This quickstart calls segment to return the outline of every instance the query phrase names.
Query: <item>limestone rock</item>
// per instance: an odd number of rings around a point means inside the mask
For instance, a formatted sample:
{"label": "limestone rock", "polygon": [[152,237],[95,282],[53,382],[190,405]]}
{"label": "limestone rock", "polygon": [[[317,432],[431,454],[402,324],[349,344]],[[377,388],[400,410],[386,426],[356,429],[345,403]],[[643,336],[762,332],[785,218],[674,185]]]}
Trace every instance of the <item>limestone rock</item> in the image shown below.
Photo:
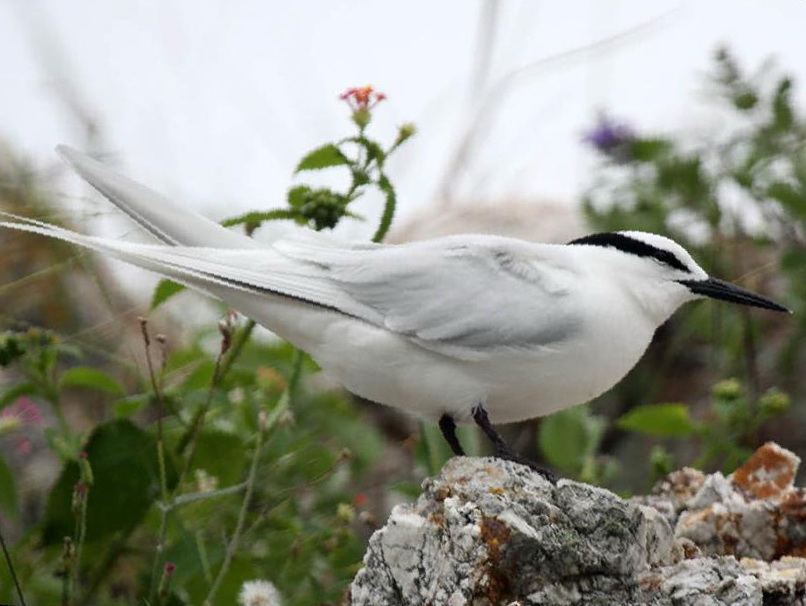
{"label": "limestone rock", "polygon": [[706,475],[687,469],[671,474],[650,496],[626,501],[605,490],[564,479],[554,486],[524,466],[492,458],[454,458],[446,464],[439,476],[426,480],[417,503],[396,506],[386,525],[372,535],[362,569],[354,579],[347,603],[353,606],[486,606],[645,604],[656,606],[806,604],[806,560],[801,558],[806,542],[806,510],[801,489],[792,488],[798,458],[774,445],[764,445],[747,464],[727,479],[720,474]]}
{"label": "limestone rock", "polygon": [[768,561],[786,556],[806,556],[806,490],[792,486],[800,460],[797,456],[773,443],[767,443],[758,449],[748,461],[727,478],[718,472],[707,477],[699,472],[687,469],[672,474],[657,486],[652,496],[635,499],[640,503],[656,507],[674,527],[676,536],[688,538],[706,555],[731,555]]}
{"label": "limestone rock", "polygon": [[676,548],[670,526],[656,510],[622,500],[605,490],[566,480],[554,486],[524,466],[496,459],[456,458],[446,464],[440,476],[425,482],[423,493],[415,505],[400,505],[394,509],[387,524],[372,536],[363,567],[356,577],[351,590],[351,604],[372,606],[397,605],[472,605],[577,603],[584,594],[586,603],[608,603],[617,596],[623,601],[642,601],[645,591],[637,582],[636,573],[680,559],[682,552]]}

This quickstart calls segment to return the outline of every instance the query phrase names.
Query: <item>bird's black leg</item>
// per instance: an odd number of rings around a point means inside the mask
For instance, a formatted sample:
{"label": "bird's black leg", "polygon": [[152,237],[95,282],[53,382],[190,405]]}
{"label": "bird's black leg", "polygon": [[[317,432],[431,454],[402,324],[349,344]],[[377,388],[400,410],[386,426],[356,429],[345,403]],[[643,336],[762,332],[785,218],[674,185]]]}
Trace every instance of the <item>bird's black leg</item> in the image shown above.
{"label": "bird's black leg", "polygon": [[439,421],[439,426],[444,438],[450,446],[454,454],[458,456],[465,456],[465,452],[460,443],[456,434],[456,424],[452,416],[443,413]]}
{"label": "bird's black leg", "polygon": [[535,462],[530,460],[515,453],[512,449],[500,436],[492,426],[487,413],[483,406],[479,405],[473,409],[473,419],[486,435],[492,443],[494,450],[494,455],[499,458],[516,462],[525,465],[540,474],[553,484],[556,484],[558,478],[553,472],[538,466]]}

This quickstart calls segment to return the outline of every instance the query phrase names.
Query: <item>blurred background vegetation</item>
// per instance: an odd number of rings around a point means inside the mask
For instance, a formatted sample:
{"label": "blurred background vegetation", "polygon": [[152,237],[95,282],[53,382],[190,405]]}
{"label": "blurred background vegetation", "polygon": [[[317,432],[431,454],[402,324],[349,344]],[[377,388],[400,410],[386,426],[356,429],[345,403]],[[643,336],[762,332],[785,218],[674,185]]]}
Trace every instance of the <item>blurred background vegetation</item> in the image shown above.
{"label": "blurred background vegetation", "polygon": [[[310,359],[217,306],[161,282],[146,309],[119,285],[123,279],[95,258],[52,240],[6,231],[0,238],[0,529],[28,604],[233,604],[244,581],[263,579],[274,582],[287,605],[338,604],[360,563],[366,541],[396,503],[416,497],[423,478],[438,471],[450,454],[437,429],[351,396],[325,378]],[[730,473],[761,441],[774,440],[802,455],[806,452],[804,393],[806,318],[806,123],[793,93],[797,83],[773,62],[742,66],[725,47],[712,56],[705,99],[729,126],[692,139],[681,124],[673,133],[642,131],[626,114],[602,112],[592,118],[577,142],[597,160],[577,214],[574,207],[509,200],[475,209],[450,200],[394,225],[397,183],[385,173],[387,157],[415,133],[407,122],[384,144],[373,138],[371,119],[381,99],[374,90],[345,96],[356,133],[306,153],[296,168],[314,184],[290,186],[285,204],[231,217],[227,224],[259,236],[278,220],[294,221],[300,229],[328,229],[341,222],[361,220],[363,193],[375,191],[371,230],[377,240],[400,241],[455,231],[494,231],[561,242],[588,231],[638,229],[668,235],[686,247],[707,271],[773,297],[795,311],[790,317],[707,303],[690,304],[662,327],[645,358],[617,387],[594,402],[504,430],[520,451],[565,475],[629,494],[648,491],[655,480],[683,464]],[[58,222],[65,216],[60,176],[5,147],[0,154],[0,210]],[[8,564],[0,562],[0,603],[20,603]],[[462,438],[474,455],[487,452],[472,428],[462,428]],[[321,183],[320,171],[347,174],[343,189]],[[104,133],[87,117],[88,140],[97,142]]]}

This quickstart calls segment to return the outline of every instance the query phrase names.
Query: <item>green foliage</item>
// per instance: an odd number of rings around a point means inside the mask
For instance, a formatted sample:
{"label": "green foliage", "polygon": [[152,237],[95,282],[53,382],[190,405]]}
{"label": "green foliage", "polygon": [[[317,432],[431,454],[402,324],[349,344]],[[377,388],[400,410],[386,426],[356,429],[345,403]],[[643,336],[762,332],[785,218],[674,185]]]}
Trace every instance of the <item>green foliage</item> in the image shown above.
{"label": "green foliage", "polygon": [[[96,603],[201,604],[214,595],[214,603],[233,604],[242,581],[259,578],[274,581],[290,606],[338,602],[362,559],[362,479],[384,453],[385,441],[348,398],[310,386],[316,365],[285,342],[254,339],[252,321],[240,326],[223,319],[218,351],[210,352],[211,333],[201,333],[187,346],[166,346],[167,360],[149,360],[150,372],[133,382],[75,359],[82,354],[53,333],[34,328],[0,333],[0,365],[16,374],[16,383],[1,386],[0,408],[15,406],[24,398],[50,408],[57,423],[43,431],[47,444],[60,460],[61,471],[47,498],[44,516],[14,548],[24,587],[32,603]],[[669,471],[683,458],[698,465],[730,470],[749,453],[768,421],[789,411],[789,398],[782,391],[762,388],[788,380],[787,389],[797,390],[806,332],[806,124],[792,103],[792,81],[769,72],[749,79],[725,52],[718,54],[713,79],[720,98],[743,126],[732,138],[691,145],[666,136],[637,134],[616,124],[588,139],[603,154],[599,180],[584,202],[591,224],[603,229],[641,229],[670,235],[691,250],[708,270],[726,278],[748,276],[762,289],[770,286],[761,278],[778,270],[785,276],[796,329],[772,342],[763,340],[758,320],[744,312],[712,313],[703,306],[689,312],[653,362],[658,375],[635,373],[618,389],[640,396],[640,402],[611,422],[585,405],[556,413],[542,422],[538,437],[541,454],[563,474],[596,483],[610,483],[619,471],[616,461],[601,454],[619,435],[640,435],[653,444],[644,465],[655,478]],[[366,135],[375,105],[384,98],[368,87],[345,92],[356,134],[311,150],[297,165],[295,175],[331,169],[349,174],[349,183],[343,191],[300,183],[289,188],[284,208],[256,210],[223,222],[252,233],[267,221],[290,220],[314,230],[330,229],[346,218],[357,218],[350,205],[372,187],[384,196],[384,209],[372,240],[381,241],[391,225],[398,200],[385,168],[389,156],[415,132],[413,125],[402,124],[393,143],[385,147]],[[713,392],[701,402],[645,404],[655,400],[646,386],[662,386],[665,376],[678,380],[692,365],[705,374]],[[434,472],[451,455],[435,426],[425,426],[411,452],[424,469]],[[99,402],[102,413],[92,429],[77,432],[64,417],[64,399],[77,395]],[[0,511],[13,517],[19,509],[15,478],[5,459],[0,461]],[[743,214],[723,202],[725,190],[738,191],[761,218],[762,228],[745,224]],[[150,306],[154,309],[184,288],[165,280],[155,290]],[[416,481],[403,481],[390,489],[411,497],[419,491]],[[469,453],[479,451],[470,429],[459,430]],[[11,601],[8,588],[1,586],[0,601]],[[162,581],[170,562],[170,588]]]}
{"label": "green foliage", "polygon": [[263,212],[252,212],[223,221],[224,226],[244,225],[249,234],[267,221],[280,220],[291,220],[316,230],[331,229],[344,218],[362,219],[348,209],[350,204],[360,197],[368,187],[374,187],[383,194],[385,201],[380,224],[373,237],[373,241],[380,242],[389,230],[396,206],[396,196],[394,187],[385,172],[385,164],[388,158],[398,147],[415,134],[415,127],[408,123],[401,126],[394,142],[387,148],[366,136],[366,129],[371,121],[373,108],[386,97],[375,92],[369,86],[362,89],[351,89],[342,97],[352,109],[353,122],[358,129],[357,135],[323,145],[305,154],[296,167],[294,174],[331,168],[343,168],[348,169],[351,183],[343,193],[328,187],[315,188],[302,184],[291,188],[287,195],[287,207]]}
{"label": "green foliage", "polygon": [[[767,421],[788,411],[788,397],[776,389],[764,390],[765,385],[783,384],[802,395],[806,386],[796,369],[802,367],[806,327],[806,120],[792,103],[793,80],[768,67],[748,76],[727,50],[719,50],[710,79],[714,95],[732,125],[731,134],[701,137],[695,142],[637,131],[604,117],[585,139],[604,160],[583,205],[589,222],[599,230],[642,230],[667,235],[683,245],[710,274],[749,282],[752,289],[773,288],[772,275],[785,275],[788,292],[775,294],[796,312],[786,319],[751,313],[748,309],[724,306],[717,313],[700,303],[671,319],[676,326],[655,345],[652,369],[639,367],[607,397],[612,400],[632,394],[647,394],[647,385],[661,392],[664,386],[687,380],[696,367],[714,387],[708,402],[636,405],[615,421],[618,428],[656,441],[649,460],[653,474],[670,469],[681,452],[695,466],[731,471],[750,453]],[[775,322],[785,322],[788,330],[776,333]],[[725,376],[740,377],[723,382]]]}
{"label": "green foliage", "polygon": [[691,435],[697,427],[690,417],[688,407],[683,404],[656,404],[639,406],[634,408],[618,419],[617,424],[619,428],[662,437],[678,437]]}
{"label": "green foliage", "polygon": [[19,500],[13,471],[4,458],[0,457],[0,511],[1,511],[16,521],[19,517]]}
{"label": "green foliage", "polygon": [[[42,431],[48,446],[60,458],[61,472],[48,494],[43,517],[17,546],[15,556],[30,603],[112,603],[113,591],[128,596],[128,603],[170,604],[235,603],[242,582],[258,578],[274,581],[291,606],[337,601],[360,564],[364,546],[355,531],[360,524],[354,503],[359,477],[382,453],[383,441],[349,401],[340,395],[307,389],[308,377],[317,370],[316,364],[284,342],[264,342],[253,339],[254,322],[238,327],[228,315],[220,322],[220,351],[210,354],[208,333],[184,348],[152,343],[146,321],[142,326],[149,371],[135,386],[91,364],[74,365],[81,353],[54,333],[33,328],[0,333],[0,364],[16,374],[18,381],[1,387],[0,408],[12,406],[14,415],[22,414],[21,399],[50,407],[59,423]],[[303,157],[295,172],[340,168],[348,170],[353,181],[345,192],[299,184],[289,190],[287,208],[252,212],[224,222],[252,232],[266,221],[289,219],[317,230],[331,228],[345,218],[358,218],[348,207],[370,187],[377,187],[387,199],[375,240],[381,240],[391,224],[395,203],[394,188],[383,170],[385,161],[414,131],[410,125],[402,126],[395,142],[386,149],[365,134],[372,117],[371,89],[358,89],[358,106],[351,105],[357,135],[317,148]],[[64,414],[65,400],[91,397],[104,411],[96,425],[86,432],[74,430]],[[0,512],[17,517],[19,506],[14,474],[0,458]],[[184,288],[165,279],[157,287],[150,302],[153,310]],[[0,432],[20,432],[24,421],[9,416]],[[5,586],[0,586],[0,602],[11,599]]]}
{"label": "green foliage", "polygon": [[150,306],[150,310],[154,310],[170,298],[183,291],[185,287],[177,283],[167,279],[162,279],[158,284],[153,293]]}
{"label": "green foliage", "polygon": [[538,439],[541,452],[548,462],[566,475],[591,483],[602,483],[611,478],[615,470],[611,462],[597,456],[607,425],[605,418],[592,414],[587,405],[581,405],[554,413],[541,422]]}
{"label": "green foliage", "polygon": [[80,387],[98,390],[107,393],[115,395],[119,395],[123,394],[123,389],[117,381],[106,373],[97,369],[86,367],[73,367],[61,375],[58,386],[60,390],[70,387]]}
{"label": "green foliage", "polygon": [[317,170],[329,167],[343,165],[349,165],[349,160],[335,144],[327,144],[310,152],[302,158],[295,170],[296,173],[308,170]]}
{"label": "green foliage", "polygon": [[[90,435],[84,447],[94,478],[88,501],[87,517],[89,521],[86,541],[108,540],[117,533],[128,533],[141,522],[159,493],[159,473],[155,437],[126,420],[116,420],[97,426]],[[74,526],[73,495],[81,476],[79,460],[66,462],[48,498],[42,529],[43,544],[62,544],[63,537],[72,535]],[[172,465],[167,466],[167,483],[172,486],[176,483],[177,477]]]}

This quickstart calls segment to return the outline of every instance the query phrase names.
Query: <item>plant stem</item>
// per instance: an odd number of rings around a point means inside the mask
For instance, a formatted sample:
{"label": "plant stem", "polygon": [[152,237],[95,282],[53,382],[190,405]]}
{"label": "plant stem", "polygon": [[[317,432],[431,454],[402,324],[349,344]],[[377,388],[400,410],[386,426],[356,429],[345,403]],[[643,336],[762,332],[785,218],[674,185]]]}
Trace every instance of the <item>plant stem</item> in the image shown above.
{"label": "plant stem", "polygon": [[133,527],[114,540],[114,542],[107,551],[97,569],[96,573],[91,580],[87,583],[84,592],[76,602],[82,606],[93,602],[95,596],[103,581],[112,568],[118,558],[124,553],[128,539],[136,527]]}
{"label": "plant stem", "polygon": [[177,449],[180,453],[183,449],[183,444],[189,444],[190,448],[188,455],[179,478],[178,485],[182,485],[186,479],[194,459],[198,443],[198,438],[204,425],[207,413],[211,407],[213,395],[221,377],[221,372],[223,353],[219,353],[216,359],[213,376],[210,382],[205,400],[192,419],[191,424]]}
{"label": "plant stem", "polygon": [[86,484],[83,495],[82,493],[76,522],[76,542],[74,560],[71,572],[71,592],[75,595],[78,584],[78,578],[80,570],[81,558],[83,545],[85,541],[86,532],[87,506],[90,487]]}
{"label": "plant stem", "polygon": [[420,424],[420,431],[423,438],[423,442],[426,452],[426,457],[429,468],[429,475],[433,475],[437,473],[439,469],[439,459],[437,446],[434,442],[430,427],[425,422],[421,421]]}
{"label": "plant stem", "polygon": [[157,584],[156,580],[158,575],[159,567],[164,550],[164,546],[167,535],[167,525],[169,508],[161,508],[161,516],[157,542],[155,553],[152,565],[152,574],[149,595],[149,601],[153,601],[157,590]]}
{"label": "plant stem", "polygon": [[225,559],[211,588],[204,602],[204,606],[212,606],[213,601],[230,566],[238,545],[245,521],[250,502],[253,495],[258,465],[267,431],[267,424],[264,417],[259,422],[259,430],[257,436],[257,440],[246,484],[246,490],[233,535],[227,548]]}
{"label": "plant stem", "polygon": [[239,331],[234,338],[229,350],[222,363],[220,373],[221,377],[225,376],[234,362],[240,355],[244,346],[245,346],[256,326],[256,321],[249,319],[243,329]]}
{"label": "plant stem", "polygon": [[396,209],[396,194],[391,183],[385,175],[381,173],[378,179],[377,184],[379,188],[384,194],[386,198],[383,211],[379,225],[371,241],[377,243],[382,241],[390,229]]}
{"label": "plant stem", "polygon": [[195,533],[195,540],[197,549],[202,566],[203,573],[205,580],[209,583],[211,583],[213,579],[208,558],[201,531],[197,530]]}
{"label": "plant stem", "polygon": [[61,606],[69,606],[72,602],[73,587],[72,584],[73,572],[75,565],[74,550],[71,538],[68,536],[64,538],[64,543],[62,557],[63,564],[62,593]]}
{"label": "plant stem", "polygon": [[0,531],[0,542],[6,563],[11,575],[21,606],[26,606],[26,604],[18,578],[9,552],[1,529]]}
{"label": "plant stem", "polygon": [[301,373],[304,360],[304,353],[300,350],[295,348],[294,356],[292,366],[292,372],[288,384],[288,389],[290,401],[292,408],[296,400]]}
{"label": "plant stem", "polygon": [[[145,317],[140,319],[142,335],[144,342],[146,359],[150,380],[158,406],[157,429],[157,451],[161,494],[162,502],[167,503],[169,498],[166,473],[162,418],[164,410],[162,394],[158,384],[150,351],[150,340]],[[162,509],[160,528],[152,568],[152,577],[149,595],[152,602],[157,588],[156,580],[167,534],[167,511]]]}
{"label": "plant stem", "polygon": [[194,502],[225,496],[239,492],[245,488],[245,484],[242,483],[221,489],[207,492],[197,492],[185,494],[174,498],[171,503],[165,506],[166,511],[171,511],[179,506]]}

